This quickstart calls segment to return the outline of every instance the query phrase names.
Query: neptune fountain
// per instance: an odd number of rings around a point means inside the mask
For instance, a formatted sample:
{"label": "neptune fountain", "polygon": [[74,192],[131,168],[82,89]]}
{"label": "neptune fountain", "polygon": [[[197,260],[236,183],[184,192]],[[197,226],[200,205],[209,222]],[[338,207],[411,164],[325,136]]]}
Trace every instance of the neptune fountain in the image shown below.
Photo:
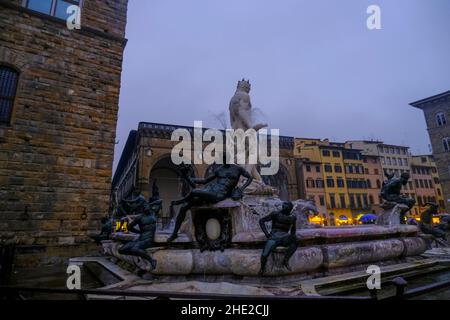
{"label": "neptune fountain", "polygon": [[[185,174],[193,190],[184,198],[173,202],[173,206],[181,205],[175,224],[175,230],[156,230],[147,246],[133,246],[139,243],[141,235],[146,229],[134,233],[118,230],[111,235],[109,240],[102,240],[103,254],[124,266],[141,274],[149,273],[155,276],[174,277],[183,276],[189,279],[199,279],[209,275],[215,277],[245,277],[257,282],[265,278],[304,277],[331,274],[385,261],[396,261],[422,254],[426,249],[426,242],[419,236],[417,227],[401,223],[401,215],[410,206],[392,196],[397,188],[392,187],[386,197],[387,203],[378,225],[341,227],[313,227],[309,222],[309,216],[318,213],[314,202],[300,199],[285,203],[277,196],[277,190],[263,182],[255,165],[240,166],[226,164],[217,169],[212,176],[205,179],[192,179]],[[263,128],[267,125],[253,123],[252,108],[249,94],[251,86],[248,81],[243,80],[238,82],[238,88],[230,103],[230,118],[233,129]],[[142,221],[140,217],[127,216],[129,223],[136,226],[135,220]],[[157,211],[147,204],[146,215],[155,215]],[[196,187],[199,183],[206,185],[203,189]],[[271,222],[271,229],[267,229],[266,222]],[[141,252],[142,247],[148,255]],[[147,218],[143,220],[154,221]]]}

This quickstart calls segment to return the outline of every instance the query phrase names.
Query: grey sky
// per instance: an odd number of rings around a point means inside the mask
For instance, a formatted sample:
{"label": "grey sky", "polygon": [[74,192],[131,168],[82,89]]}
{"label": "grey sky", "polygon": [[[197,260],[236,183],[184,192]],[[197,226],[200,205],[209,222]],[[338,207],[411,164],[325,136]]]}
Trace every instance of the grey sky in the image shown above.
{"label": "grey sky", "polygon": [[[407,105],[412,102],[450,89],[450,0],[316,0],[312,1],[294,0],[130,0],[127,33],[128,43],[124,59],[115,162],[117,164],[129,131],[137,128],[139,121],[156,122],[193,126],[194,120],[203,120],[206,127],[221,127],[214,115],[227,111],[229,101],[235,90],[236,81],[244,77],[250,79],[253,86],[251,94],[253,106],[262,110],[262,119],[268,122],[271,128],[279,128],[284,136],[328,138],[338,141],[377,138],[389,143],[409,145],[414,153],[427,153],[429,140],[423,115],[420,111]],[[380,5],[382,12],[382,30],[369,31],[366,26],[366,8],[372,4]]]}

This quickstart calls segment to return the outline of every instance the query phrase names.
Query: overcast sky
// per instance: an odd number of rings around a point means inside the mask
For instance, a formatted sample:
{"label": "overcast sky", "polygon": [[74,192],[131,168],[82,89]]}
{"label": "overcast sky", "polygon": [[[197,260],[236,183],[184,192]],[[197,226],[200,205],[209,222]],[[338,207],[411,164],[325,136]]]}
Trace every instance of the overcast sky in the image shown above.
{"label": "overcast sky", "polygon": [[[356,139],[381,139],[388,143],[409,145],[414,153],[428,153],[429,140],[422,111],[408,106],[412,102],[450,89],[450,1],[446,0],[228,0],[130,0],[129,6],[127,32],[128,43],[125,52],[115,158],[116,166],[130,130],[135,129],[140,121],[175,124],[192,126],[195,120],[203,120],[205,126],[222,128],[215,115],[228,112],[229,101],[235,91],[237,81],[243,77],[251,79],[253,107],[261,111],[260,119],[268,122],[271,128],[279,128],[283,136],[327,138],[337,141]],[[368,30],[366,23],[368,16],[367,7],[372,4],[380,5],[382,30]]]}

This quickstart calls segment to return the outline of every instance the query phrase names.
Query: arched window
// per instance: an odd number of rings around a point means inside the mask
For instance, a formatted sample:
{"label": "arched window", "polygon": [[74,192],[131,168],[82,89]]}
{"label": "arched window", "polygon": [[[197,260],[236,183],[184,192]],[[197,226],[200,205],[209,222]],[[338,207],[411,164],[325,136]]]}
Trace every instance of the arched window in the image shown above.
{"label": "arched window", "polygon": [[450,139],[449,137],[445,137],[445,139],[444,137],[442,141],[443,143],[444,152],[445,151],[447,152],[450,151]]}
{"label": "arched window", "polygon": [[440,112],[436,114],[436,119],[438,126],[442,126],[446,125],[447,121],[446,123],[446,118],[444,113],[442,112]]}
{"label": "arched window", "polygon": [[5,66],[0,66],[0,124],[9,124],[11,119],[12,112],[14,101],[16,95],[18,79],[18,72],[12,68]]}

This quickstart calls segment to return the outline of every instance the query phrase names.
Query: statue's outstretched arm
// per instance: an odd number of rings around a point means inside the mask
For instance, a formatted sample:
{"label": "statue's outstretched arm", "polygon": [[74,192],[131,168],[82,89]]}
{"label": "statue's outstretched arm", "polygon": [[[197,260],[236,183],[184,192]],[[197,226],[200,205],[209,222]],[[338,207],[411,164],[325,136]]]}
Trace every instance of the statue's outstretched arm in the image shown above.
{"label": "statue's outstretched arm", "polygon": [[297,217],[294,216],[293,225],[292,223],[291,229],[290,231],[291,235],[296,236],[296,227]]}
{"label": "statue's outstretched arm", "polygon": [[248,179],[247,180],[244,185],[240,188],[242,192],[252,183],[253,179],[253,177],[243,168],[241,168],[241,175]]}
{"label": "statue's outstretched arm", "polygon": [[259,224],[263,232],[266,236],[268,239],[271,236],[267,228],[266,223],[272,221],[273,219],[273,213],[270,213],[270,214],[264,217],[259,220]]}

